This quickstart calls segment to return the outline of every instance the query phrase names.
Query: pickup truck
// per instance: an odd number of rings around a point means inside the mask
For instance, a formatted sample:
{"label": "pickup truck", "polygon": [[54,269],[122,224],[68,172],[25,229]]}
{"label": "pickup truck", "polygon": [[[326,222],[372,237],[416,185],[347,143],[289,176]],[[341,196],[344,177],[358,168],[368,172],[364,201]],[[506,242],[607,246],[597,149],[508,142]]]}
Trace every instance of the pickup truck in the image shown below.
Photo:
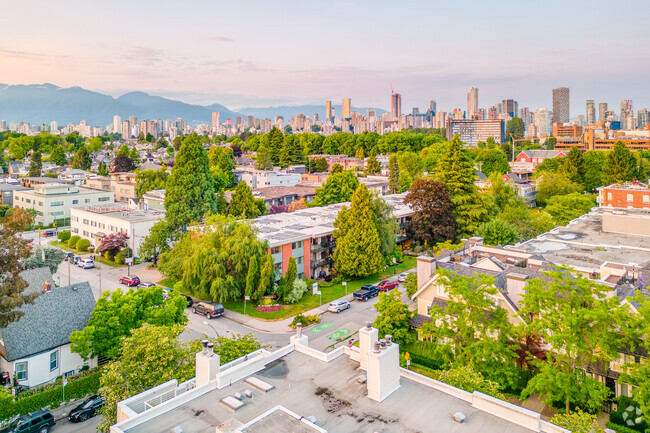
{"label": "pickup truck", "polygon": [[380,293],[380,289],[376,286],[372,285],[364,285],[361,289],[353,293],[353,298],[359,300],[364,301],[368,301],[370,298],[375,297]]}
{"label": "pickup truck", "polygon": [[398,282],[389,282],[391,281],[384,280],[377,284],[377,287],[382,291],[386,292],[395,288],[398,286]]}

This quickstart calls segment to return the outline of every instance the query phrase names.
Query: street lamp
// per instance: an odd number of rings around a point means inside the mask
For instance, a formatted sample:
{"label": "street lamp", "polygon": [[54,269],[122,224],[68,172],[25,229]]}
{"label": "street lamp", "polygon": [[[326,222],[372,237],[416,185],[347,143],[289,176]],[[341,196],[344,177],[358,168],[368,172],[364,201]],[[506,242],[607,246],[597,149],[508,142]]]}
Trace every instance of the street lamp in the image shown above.
{"label": "street lamp", "polygon": [[394,276],[396,273],[396,258],[394,257],[393,256],[392,261],[394,269]]}
{"label": "street lamp", "polygon": [[203,324],[209,326],[215,333],[218,338],[219,336],[219,335],[217,331],[211,324],[206,321],[203,321]]}

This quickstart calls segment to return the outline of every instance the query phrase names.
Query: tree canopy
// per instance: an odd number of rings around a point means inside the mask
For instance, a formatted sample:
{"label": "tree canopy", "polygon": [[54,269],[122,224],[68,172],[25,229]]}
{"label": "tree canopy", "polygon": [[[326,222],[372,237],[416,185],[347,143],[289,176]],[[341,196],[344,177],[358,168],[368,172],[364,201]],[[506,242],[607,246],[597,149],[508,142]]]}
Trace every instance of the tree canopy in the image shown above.
{"label": "tree canopy", "polygon": [[314,200],[312,203],[313,206],[325,206],[331,204],[349,201],[355,191],[359,186],[359,181],[357,177],[352,171],[348,170],[336,173],[332,171],[325,182],[321,187],[316,189],[316,195]]}
{"label": "tree canopy", "polygon": [[411,218],[410,229],[413,233],[414,238],[423,244],[432,245],[454,239],[455,233],[456,219],[453,210],[453,205],[446,185],[439,181],[426,178],[421,178],[414,181],[403,203],[410,205],[415,211]]}
{"label": "tree canopy", "polygon": [[260,212],[255,203],[255,199],[253,195],[252,191],[246,182],[242,180],[237,186],[232,196],[231,201],[228,207],[228,214],[236,218],[251,219],[260,215]]}

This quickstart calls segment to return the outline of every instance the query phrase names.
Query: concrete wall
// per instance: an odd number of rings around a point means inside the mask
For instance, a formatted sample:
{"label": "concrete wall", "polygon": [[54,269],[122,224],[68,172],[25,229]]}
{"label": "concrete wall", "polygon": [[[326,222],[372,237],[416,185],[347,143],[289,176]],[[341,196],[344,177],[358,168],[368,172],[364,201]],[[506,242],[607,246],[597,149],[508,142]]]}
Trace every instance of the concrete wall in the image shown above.
{"label": "concrete wall", "polygon": [[638,235],[645,236],[650,236],[650,218],[639,215],[619,215],[604,213],[602,216],[602,230],[606,232]]}

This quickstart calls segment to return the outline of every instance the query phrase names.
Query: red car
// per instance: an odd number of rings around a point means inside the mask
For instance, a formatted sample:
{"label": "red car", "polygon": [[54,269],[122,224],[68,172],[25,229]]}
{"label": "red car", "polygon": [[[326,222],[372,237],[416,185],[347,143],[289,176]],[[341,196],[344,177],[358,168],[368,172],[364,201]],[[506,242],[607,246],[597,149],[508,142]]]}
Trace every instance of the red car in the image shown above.
{"label": "red car", "polygon": [[398,282],[390,282],[386,280],[385,280],[375,285],[380,289],[380,290],[385,292],[393,289],[397,287],[398,286]]}
{"label": "red car", "polygon": [[136,276],[124,276],[120,278],[120,283],[129,286],[137,286],[141,283],[140,279]]}

